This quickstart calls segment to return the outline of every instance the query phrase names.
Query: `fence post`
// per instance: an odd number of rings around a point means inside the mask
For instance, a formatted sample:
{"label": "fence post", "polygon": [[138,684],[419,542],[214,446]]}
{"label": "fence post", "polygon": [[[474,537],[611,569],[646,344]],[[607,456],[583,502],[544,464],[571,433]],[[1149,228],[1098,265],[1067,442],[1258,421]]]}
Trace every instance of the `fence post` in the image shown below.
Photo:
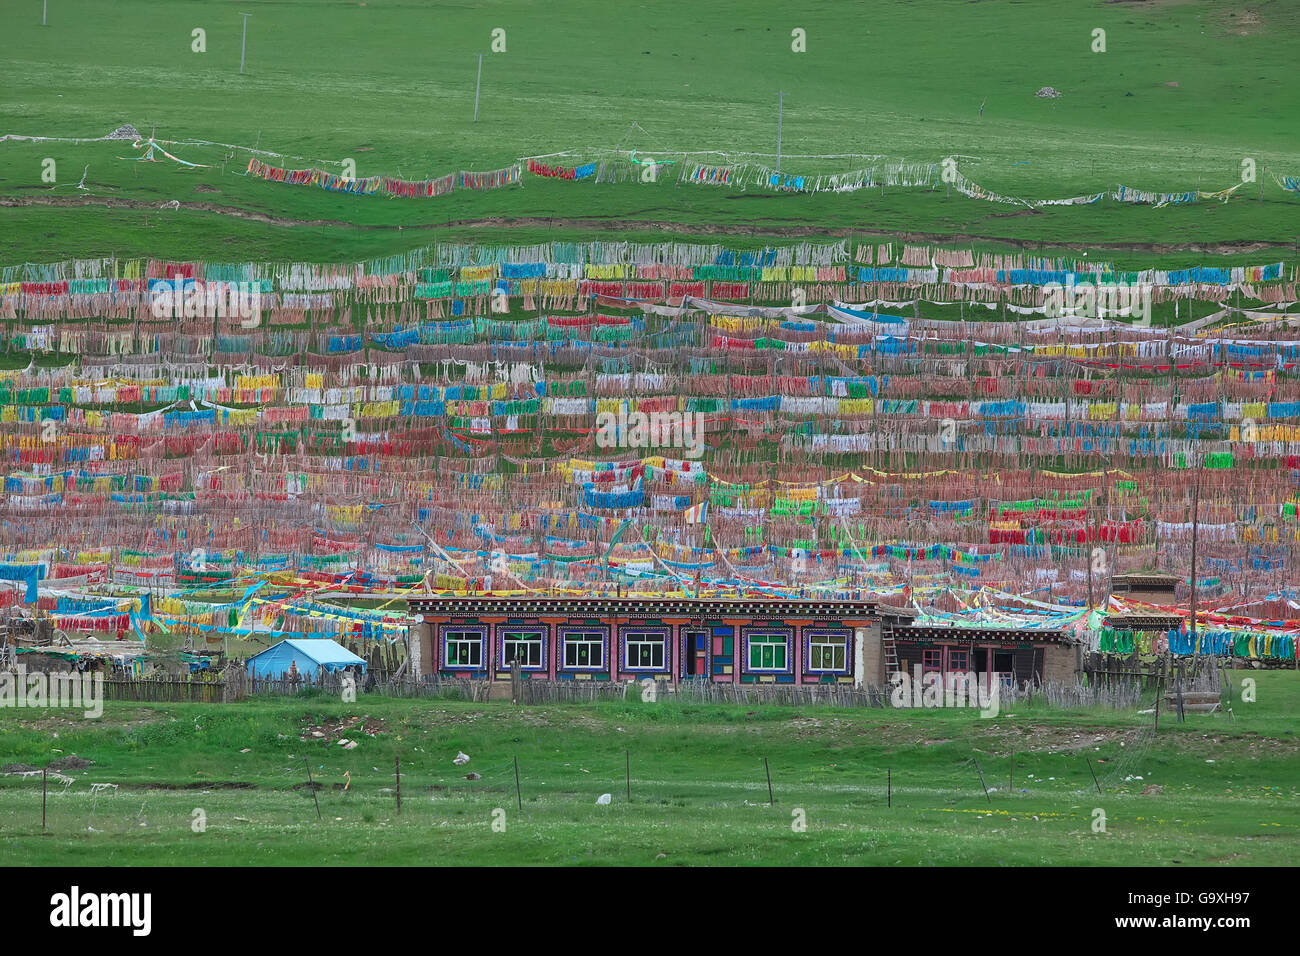
{"label": "fence post", "polygon": [[1155,707],[1155,715],[1153,733],[1158,732],[1158,727],[1161,699],[1163,695],[1164,680],[1163,675],[1159,681],[1157,688],[1157,693]]}
{"label": "fence post", "polygon": [[1177,667],[1176,685],[1178,716],[1180,723],[1185,721],[1185,710],[1182,686],[1182,679],[1184,671],[1183,664],[1180,660]]}
{"label": "fence post", "polygon": [[309,788],[311,791],[319,821],[322,819],[315,785],[311,775],[309,759],[305,756],[304,759],[308,775]]}
{"label": "fence post", "polygon": [[982,774],[982,770],[977,759],[976,758],[972,758],[975,764],[979,778],[987,800],[991,805],[991,798],[989,795],[987,787]]}

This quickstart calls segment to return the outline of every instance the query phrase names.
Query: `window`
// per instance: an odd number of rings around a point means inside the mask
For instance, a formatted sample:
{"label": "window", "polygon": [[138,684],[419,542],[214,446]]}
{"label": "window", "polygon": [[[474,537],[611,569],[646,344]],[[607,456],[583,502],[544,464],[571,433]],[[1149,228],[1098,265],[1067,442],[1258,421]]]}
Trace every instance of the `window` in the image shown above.
{"label": "window", "polygon": [[543,633],[539,631],[506,630],[502,632],[503,664],[508,664],[517,659],[521,667],[542,667]]}
{"label": "window", "polygon": [[787,648],[787,639],[784,634],[756,633],[749,636],[749,670],[754,671],[762,670],[781,671],[786,670]]}
{"label": "window", "polygon": [[625,632],[623,637],[625,652],[625,666],[629,669],[661,669],[665,667],[666,653],[666,638],[664,634],[652,632]]}
{"label": "window", "polygon": [[924,649],[922,652],[922,666],[923,672],[935,672],[942,671],[942,664],[943,654],[942,649]]}
{"label": "window", "polygon": [[846,639],[824,634],[815,634],[810,636],[809,669],[817,671],[842,671],[846,669]]}
{"label": "window", "polygon": [[564,664],[565,668],[601,668],[603,664],[603,632],[570,631],[563,634]]}
{"label": "window", "polygon": [[447,630],[443,632],[444,644],[444,665],[448,667],[457,667],[478,669],[482,666],[483,632],[474,630]]}
{"label": "window", "polygon": [[969,670],[969,660],[968,649],[958,649],[954,648],[949,650],[948,655],[948,672],[965,672]]}

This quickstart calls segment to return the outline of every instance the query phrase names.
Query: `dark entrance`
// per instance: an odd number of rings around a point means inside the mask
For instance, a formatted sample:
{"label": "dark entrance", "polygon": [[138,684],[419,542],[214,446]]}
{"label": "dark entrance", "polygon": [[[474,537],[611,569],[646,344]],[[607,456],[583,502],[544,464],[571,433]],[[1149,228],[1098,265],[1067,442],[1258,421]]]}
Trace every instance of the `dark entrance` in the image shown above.
{"label": "dark entrance", "polygon": [[705,631],[696,629],[683,631],[683,643],[684,647],[683,662],[683,677],[702,677],[707,675],[707,635]]}

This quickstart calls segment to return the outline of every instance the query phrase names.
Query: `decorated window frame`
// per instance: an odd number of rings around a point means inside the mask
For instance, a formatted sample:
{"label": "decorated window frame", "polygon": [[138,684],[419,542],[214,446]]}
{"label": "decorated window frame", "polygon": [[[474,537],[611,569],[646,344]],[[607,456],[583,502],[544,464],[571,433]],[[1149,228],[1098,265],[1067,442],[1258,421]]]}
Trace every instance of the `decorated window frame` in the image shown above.
{"label": "decorated window frame", "polygon": [[[608,628],[589,626],[585,627],[573,626],[560,629],[557,651],[561,668],[568,671],[590,671],[594,672],[608,670],[609,655],[608,650],[609,633]],[[599,649],[600,661],[592,663],[592,651]],[[586,650],[587,663],[581,663],[584,646]],[[570,663],[571,656],[569,652],[572,645],[574,652],[572,656],[574,663]]]}
{"label": "decorated window frame", "polygon": [[[746,673],[758,674],[792,674],[792,632],[789,628],[755,627],[744,631],[744,659]],[[764,647],[772,650],[771,656],[763,654]],[[758,664],[754,663],[756,651],[758,655]]]}
{"label": "decorated window frame", "polygon": [[[845,674],[849,673],[849,642],[852,636],[852,631],[832,630],[805,631],[806,673],[822,673]],[[829,651],[829,667],[826,661]]]}
{"label": "decorated window frame", "polygon": [[503,669],[510,666],[510,657],[507,650],[507,644],[525,644],[529,646],[537,645],[537,664],[524,661],[520,663],[520,670],[543,670],[546,664],[548,637],[548,628],[543,625],[519,625],[498,626],[497,634],[499,649],[498,655],[500,665]]}
{"label": "decorated window frame", "polygon": [[[632,672],[664,672],[670,669],[670,645],[671,637],[668,628],[657,626],[639,627],[635,625],[620,629],[620,642],[622,646],[622,659],[623,669]],[[633,662],[632,645],[644,646],[652,649],[650,655],[651,663]],[[657,646],[659,653],[659,662],[655,664],[653,649]],[[642,656],[638,651],[638,659]]]}
{"label": "decorated window frame", "polygon": [[[449,624],[440,626],[439,633],[442,670],[485,670],[487,628],[479,625],[462,625]],[[462,653],[475,658],[475,663],[461,662]],[[456,654],[451,653],[453,643],[458,648]],[[472,650],[473,655],[467,654]]]}

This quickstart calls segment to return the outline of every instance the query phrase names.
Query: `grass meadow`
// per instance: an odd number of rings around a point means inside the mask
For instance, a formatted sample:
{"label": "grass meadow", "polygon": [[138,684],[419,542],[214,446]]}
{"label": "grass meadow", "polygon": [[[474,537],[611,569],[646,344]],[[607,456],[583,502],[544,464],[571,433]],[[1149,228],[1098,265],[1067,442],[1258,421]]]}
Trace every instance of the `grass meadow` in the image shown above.
{"label": "grass meadow", "polygon": [[[70,784],[51,778],[42,835],[40,776],[0,775],[0,848],[10,864],[105,865],[603,864],[632,865],[995,865],[1075,863],[1081,865],[1279,865],[1291,862],[1300,842],[1300,748],[1292,715],[1300,704],[1300,674],[1234,671],[1233,714],[1190,715],[1182,725],[1164,711],[1156,732],[1152,713],[1017,708],[983,720],[976,711],[700,706],[665,701],[518,707],[509,704],[359,698],[353,704],[319,696],[259,700],[221,706],[110,703],[98,722],[68,712],[0,710],[0,750],[6,762],[37,768],[74,755],[93,764],[63,771]],[[396,809],[394,758],[401,760],[402,813]],[[1256,702],[1242,701],[1242,679],[1256,680]],[[463,768],[451,762],[459,751],[471,756]],[[320,811],[306,782],[310,767]],[[763,759],[771,769],[771,806]]]}
{"label": "grass meadow", "polygon": [[[993,192],[1035,198],[1072,197],[1124,184],[1148,190],[1221,189],[1240,181],[1243,158],[1255,160],[1260,180],[1227,202],[1155,209],[1110,203],[1031,210],[931,191],[891,189],[842,194],[782,195],[677,185],[675,169],[655,184],[566,183],[526,176],[522,187],[407,200],[339,195],[242,177],[249,153],[218,146],[172,146],[176,155],[210,169],[137,162],[129,143],[0,142],[0,262],[102,255],[327,260],[385,255],[441,240],[692,236],[909,234],[1040,243],[1047,248],[1127,245],[1135,257],[1175,248],[1183,259],[1293,251],[1300,235],[1297,201],[1266,174],[1300,175],[1294,124],[1300,89],[1289,75],[1300,54],[1300,6],[1281,0],[1251,5],[1172,0],[1142,3],[983,2],[747,3],[741,8],[682,2],[430,3],[395,0],[252,0],[247,3],[50,0],[47,27],[36,3],[6,4],[7,53],[0,65],[0,134],[95,138],[126,122],[161,139],[257,146],[294,157],[276,163],[296,167],[355,160],[358,176],[385,174],[416,180],[460,169],[496,169],[524,156],[585,147],[774,154],[778,89],[784,93],[783,154],[863,154],[920,163],[959,155],[963,173]],[[857,168],[864,160],[787,160],[786,171]],[[246,73],[240,76],[241,11],[250,13]],[[473,121],[477,53],[485,53],[478,120]],[[45,159],[56,161],[57,183],[40,179]],[[807,52],[792,51],[794,30],[804,31]],[[1056,100],[1032,95],[1044,85],[1063,92]],[[504,31],[504,52],[489,52],[497,29]],[[1095,30],[1105,30],[1105,52],[1093,52]]]}

